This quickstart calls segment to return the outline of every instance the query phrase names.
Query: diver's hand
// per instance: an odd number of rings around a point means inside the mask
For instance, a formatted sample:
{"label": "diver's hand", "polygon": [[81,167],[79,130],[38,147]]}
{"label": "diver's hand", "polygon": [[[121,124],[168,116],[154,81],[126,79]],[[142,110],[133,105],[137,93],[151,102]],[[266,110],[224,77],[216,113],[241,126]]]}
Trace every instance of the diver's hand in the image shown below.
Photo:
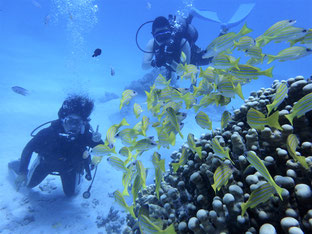
{"label": "diver's hand", "polygon": [[101,134],[97,131],[99,130],[99,126],[98,124],[95,132],[94,133],[92,129],[92,138],[93,142],[97,142],[101,141]]}
{"label": "diver's hand", "polygon": [[21,187],[26,185],[27,177],[27,175],[22,173],[23,174],[19,174],[15,180],[16,191],[17,190],[18,192]]}

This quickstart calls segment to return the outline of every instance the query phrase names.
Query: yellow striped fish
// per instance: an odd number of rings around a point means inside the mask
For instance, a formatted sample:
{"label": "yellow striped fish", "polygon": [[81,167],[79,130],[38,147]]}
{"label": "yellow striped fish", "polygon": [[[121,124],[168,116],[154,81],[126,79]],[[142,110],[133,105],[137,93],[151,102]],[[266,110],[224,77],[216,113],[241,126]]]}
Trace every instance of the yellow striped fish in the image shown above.
{"label": "yellow striped fish", "polygon": [[116,156],[112,156],[107,159],[107,160],[111,165],[113,167],[118,170],[125,172],[127,172],[127,169],[125,165],[124,161],[123,161],[117,157]]}
{"label": "yellow striped fish", "polygon": [[158,142],[157,140],[158,150],[161,147],[165,147],[169,149],[170,148],[169,144],[170,145],[174,146],[176,142],[176,133],[172,130],[174,130],[174,128],[169,130],[168,127],[162,127],[155,130],[157,130]]}
{"label": "yellow striped fish", "polygon": [[136,160],[136,165],[137,171],[140,176],[143,188],[147,187],[146,186],[146,171],[143,164],[140,160]]}
{"label": "yellow striped fish", "polygon": [[312,93],[310,93],[306,95],[298,101],[297,101],[295,105],[293,106],[292,111],[290,114],[284,116],[290,121],[290,122],[293,126],[293,119],[295,118],[299,118],[307,113],[307,112],[312,110]]}
{"label": "yellow striped fish", "polygon": [[250,58],[246,63],[246,65],[256,65],[262,63],[262,61],[258,59],[252,58]]}
{"label": "yellow striped fish", "polygon": [[178,132],[182,139],[183,137],[183,136],[180,130],[180,124],[179,124],[177,119],[175,110],[171,107],[167,107],[169,108],[166,108],[167,114],[168,117],[170,122],[174,127],[177,132]]}
{"label": "yellow striped fish", "polygon": [[142,139],[138,141],[132,146],[130,148],[131,151],[135,150],[134,149],[138,151],[143,152],[151,149],[157,146],[157,144],[153,139],[149,138],[145,138],[143,139]]}
{"label": "yellow striped fish", "polygon": [[230,167],[225,164],[221,164],[216,170],[213,177],[214,179],[214,183],[212,186],[213,190],[214,188],[215,193],[220,190],[223,185],[227,185],[229,179],[232,174],[232,171]]}
{"label": "yellow striped fish", "polygon": [[312,50],[309,48],[304,47],[300,46],[294,46],[285,49],[279,52],[276,56],[272,55],[268,55],[267,54],[268,60],[267,64],[269,64],[275,60],[279,60],[279,62],[291,60],[295,60],[311,54],[312,54]]}
{"label": "yellow striped fish", "polygon": [[146,136],[146,132],[149,126],[149,118],[145,116],[143,116],[141,121],[136,124],[133,128],[133,129],[137,131],[144,136]]}
{"label": "yellow striped fish", "polygon": [[232,67],[236,67],[239,70],[238,65],[240,58],[236,59],[233,56],[233,59],[229,58],[231,57],[225,54],[219,54],[215,56],[214,56],[212,60],[212,65],[217,69],[227,69]]}
{"label": "yellow striped fish", "polygon": [[130,146],[135,143],[136,140],[139,133],[137,130],[130,128],[125,128],[116,134],[116,137],[120,139],[121,139],[123,145]]}
{"label": "yellow striped fish", "polygon": [[96,166],[102,161],[103,157],[99,156],[93,156],[91,162],[92,164]]}
{"label": "yellow striped fish", "polygon": [[122,193],[123,196],[128,196],[130,195],[128,191],[129,186],[131,182],[133,174],[134,174],[134,173],[133,169],[132,171],[133,165],[132,163],[130,167],[127,171],[128,172],[123,173],[122,180],[122,182],[124,189]]}
{"label": "yellow striped fish", "polygon": [[277,36],[271,37],[271,41],[280,42],[288,41],[292,40],[296,40],[305,36],[308,32],[308,30],[301,28],[290,26],[291,27],[287,27],[281,30],[279,34]]}
{"label": "yellow striped fish", "polygon": [[133,202],[135,205],[136,199],[138,196],[139,191],[142,189],[142,183],[141,176],[138,174],[136,174],[136,176],[133,182],[131,190],[132,195],[133,199]]}
{"label": "yellow striped fish", "polygon": [[133,107],[134,115],[135,113],[136,118],[138,118],[143,111],[142,107],[140,106],[142,105],[140,105],[136,103],[135,103]]}
{"label": "yellow striped fish", "polygon": [[231,113],[227,111],[224,111],[221,118],[221,129],[224,129],[228,124],[231,119]]}
{"label": "yellow striped fish", "polygon": [[195,119],[198,125],[204,129],[208,129],[211,130],[212,128],[212,122],[208,116],[207,114],[202,111],[201,111],[196,114]]}
{"label": "yellow striped fish", "polygon": [[155,167],[155,190],[157,198],[159,199],[159,192],[161,185],[161,183],[163,179],[163,173],[160,167]]}
{"label": "yellow striped fish", "polygon": [[111,148],[106,144],[98,144],[97,146],[92,149],[91,153],[93,156],[97,156],[101,157],[106,156],[110,156],[112,154],[116,154],[115,147]]}
{"label": "yellow striped fish", "polygon": [[245,51],[246,55],[251,57],[253,59],[261,61],[262,64],[263,60],[263,59],[265,55],[262,53],[262,49],[260,47],[256,46],[250,48],[246,50]]}
{"label": "yellow striped fish", "polygon": [[165,161],[163,158],[161,161],[160,156],[160,154],[156,152],[155,151],[152,157],[152,161],[155,169],[155,190],[157,198],[159,199],[159,191],[161,183],[163,179],[163,172],[165,172]]}
{"label": "yellow striped fish", "polygon": [[135,220],[136,218],[136,217],[133,210],[133,206],[128,206],[123,196],[120,191],[116,190],[113,194],[114,194],[114,198],[117,203],[122,207],[128,211]]}
{"label": "yellow striped fish", "polygon": [[181,52],[180,59],[181,63],[185,63],[187,58],[186,57],[185,53],[182,51]]}
{"label": "yellow striped fish", "polygon": [[256,154],[254,151],[248,151],[247,154],[247,159],[252,166],[265,178],[268,182],[269,183],[274,187],[281,199],[282,201],[282,193],[283,189],[277,185],[271,176],[269,172],[266,167],[262,161]]}
{"label": "yellow striped fish", "polygon": [[189,133],[187,138],[187,142],[189,147],[192,151],[194,153],[196,152],[198,155],[201,160],[202,158],[202,147],[200,146],[197,147],[194,139],[194,135],[190,133]]}
{"label": "yellow striped fish", "polygon": [[236,87],[235,87],[233,83],[230,79],[226,78],[223,76],[219,76],[219,78],[217,82],[216,81],[217,90],[224,96],[230,98],[234,98],[236,93],[241,99],[243,99],[244,101],[244,99],[241,86],[239,82]]}
{"label": "yellow striped fish", "polygon": [[123,90],[122,96],[120,102],[120,108],[121,110],[124,105],[128,105],[131,99],[137,95],[137,92],[133,90],[128,89],[124,91]]}
{"label": "yellow striped fish", "polygon": [[290,46],[292,46],[298,42],[299,42],[309,48],[312,48],[312,29],[309,29],[307,34],[303,37],[295,40],[291,40],[290,42]]}
{"label": "yellow striped fish", "polygon": [[251,128],[254,128],[258,130],[263,130],[265,127],[267,125],[271,127],[273,127],[277,129],[282,130],[282,129],[278,121],[279,119],[279,111],[274,112],[271,116],[267,117],[261,112],[253,108],[250,108],[247,113],[247,122]]}
{"label": "yellow striped fish", "polygon": [[214,137],[211,142],[211,146],[213,150],[215,155],[223,160],[227,159],[231,161],[232,163],[233,165],[234,163],[230,157],[229,153],[229,149],[227,147],[226,151],[220,144],[217,138],[218,137]]}
{"label": "yellow striped fish", "polygon": [[167,81],[167,80],[163,75],[159,74],[156,78],[154,82],[154,87],[158,89],[162,89],[168,87],[170,84],[170,80]]}
{"label": "yellow striped fish", "polygon": [[215,68],[210,66],[205,69],[207,70],[203,70],[200,66],[200,68],[199,78],[201,78],[201,77],[206,79],[209,83],[214,83],[216,78]]}
{"label": "yellow striped fish", "polygon": [[153,156],[152,157],[152,162],[155,168],[156,167],[160,167],[160,168],[164,173],[165,171],[165,159],[161,159],[160,156],[161,155],[157,152],[154,152]]}
{"label": "yellow striped fish", "polygon": [[265,183],[258,188],[252,192],[247,202],[241,204],[241,207],[242,211],[241,216],[244,216],[245,213],[248,208],[253,208],[257,206],[258,204],[265,203],[270,197],[274,195],[275,191],[275,188],[271,185],[269,183]]}
{"label": "yellow striped fish", "polygon": [[296,148],[298,147],[299,141],[295,134],[290,134],[287,138],[286,144],[288,152],[293,158],[294,160],[299,162],[305,169],[309,169],[309,167],[306,161],[304,156],[298,156],[296,153]]}
{"label": "yellow striped fish", "polygon": [[207,58],[212,57],[224,51],[228,50],[232,48],[234,44],[234,41],[243,36],[247,34],[252,31],[252,30],[247,27],[246,24],[242,27],[242,28],[237,34],[233,32],[228,33],[216,38],[208,45],[206,49],[206,53],[201,57],[203,58]]}
{"label": "yellow striped fish", "polygon": [[237,48],[239,50],[245,50],[250,48],[256,45],[256,40],[251,37],[247,36],[245,36],[241,38],[237,41],[238,42],[234,41],[234,49]]}
{"label": "yellow striped fish", "polygon": [[283,102],[286,97],[288,97],[288,88],[286,83],[281,83],[278,87],[274,96],[274,99],[272,103],[266,106],[268,110],[268,115],[270,114],[272,110],[276,110],[281,103]]}
{"label": "yellow striped fish", "polygon": [[199,85],[198,86],[194,86],[194,90],[193,95],[197,97],[200,96],[210,94],[214,89],[214,85],[211,83],[206,79],[202,79],[199,83]]}
{"label": "yellow striped fish", "polygon": [[116,140],[115,138],[116,134],[118,131],[120,127],[124,126],[128,126],[130,124],[128,123],[127,122],[125,118],[123,118],[121,122],[119,124],[115,124],[110,127],[107,131],[106,136],[106,140],[107,144],[111,147],[113,146]]}
{"label": "yellow striped fish", "polygon": [[172,167],[173,167],[173,171],[176,172],[179,168],[181,166],[185,164],[187,160],[187,155],[185,147],[183,147],[182,150],[181,157],[180,155],[179,162],[177,163],[171,163]]}
{"label": "yellow striped fish", "polygon": [[234,67],[230,69],[229,68],[229,72],[238,78],[243,79],[255,79],[262,75],[265,76],[269,77],[273,77],[272,73],[273,67],[270,68],[266,70],[261,71],[259,68],[249,65],[238,65],[239,69],[238,69]]}
{"label": "yellow striped fish", "polygon": [[270,42],[270,40],[266,38],[271,37],[277,36],[280,32],[282,30],[285,28],[290,26],[297,22],[295,21],[297,20],[283,20],[278,22],[273,25],[268,29],[260,36],[259,36],[256,40],[258,46],[263,46]]}
{"label": "yellow striped fish", "polygon": [[162,230],[162,227],[158,226],[151,221],[148,217],[144,215],[140,215],[138,219],[139,221],[139,225],[141,233],[151,234],[152,233],[156,233],[158,234],[163,233],[170,234],[174,234],[176,233],[174,228],[174,224],[172,224],[168,227],[166,229]]}

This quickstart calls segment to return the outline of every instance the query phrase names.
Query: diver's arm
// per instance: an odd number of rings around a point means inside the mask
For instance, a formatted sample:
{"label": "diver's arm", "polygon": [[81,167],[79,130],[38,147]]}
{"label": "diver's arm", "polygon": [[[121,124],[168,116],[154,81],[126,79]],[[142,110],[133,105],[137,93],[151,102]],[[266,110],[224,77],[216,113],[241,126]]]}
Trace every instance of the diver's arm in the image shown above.
{"label": "diver's arm", "polygon": [[19,172],[21,174],[22,174],[26,175],[28,172],[28,167],[33,151],[34,153],[36,137],[34,138],[32,138],[27,144],[23,150],[21,157]]}
{"label": "diver's arm", "polygon": [[189,43],[186,39],[182,39],[181,44],[182,48],[181,51],[183,51],[186,56],[186,60],[185,62],[186,64],[190,64],[191,56],[191,48]]}
{"label": "diver's arm", "polygon": [[[147,70],[153,67],[151,63],[154,55],[154,53],[144,53],[144,55],[142,65],[142,69]],[[148,43],[147,42],[146,51],[148,51],[152,52],[154,48],[154,39],[150,39]]]}

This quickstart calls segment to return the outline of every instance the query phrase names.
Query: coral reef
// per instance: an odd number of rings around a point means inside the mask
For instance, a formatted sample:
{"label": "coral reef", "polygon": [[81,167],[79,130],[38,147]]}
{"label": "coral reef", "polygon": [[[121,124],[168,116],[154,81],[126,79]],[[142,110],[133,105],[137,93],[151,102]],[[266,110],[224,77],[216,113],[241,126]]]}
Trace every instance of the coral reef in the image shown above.
{"label": "coral reef", "polygon": [[107,217],[98,216],[96,222],[98,228],[105,227],[106,233],[121,233],[121,226],[123,225],[124,221],[124,219],[119,215],[119,211],[114,209],[114,207],[111,207],[107,216]]}
{"label": "coral reef", "polygon": [[[312,163],[312,115],[311,111],[300,117],[294,119],[292,125],[284,115],[291,113],[295,103],[304,96],[312,91],[312,83],[311,79],[305,80],[301,75],[286,81],[275,80],[270,88],[264,88],[252,94],[239,109],[235,110],[232,120],[224,129],[201,135],[199,139],[195,139],[196,146],[202,146],[202,159],[185,144],[179,148],[179,152],[173,152],[171,156],[173,163],[177,163],[182,152],[182,148],[186,147],[188,157],[185,164],[181,166],[176,172],[171,168],[165,174],[159,191],[160,199],[156,198],[155,185],[149,185],[139,193],[134,210],[137,215],[141,207],[148,205],[150,218],[161,219],[164,227],[174,223],[177,233],[297,233],[312,233],[312,198],[311,183],[312,173],[311,169]],[[251,107],[265,114],[267,113],[266,105],[272,102],[278,85],[287,82],[289,88],[288,97],[278,106],[279,120],[282,130],[267,126],[260,130],[252,129],[247,123],[247,112]],[[283,189],[280,197],[276,193],[265,202],[258,204],[254,207],[248,207],[244,215],[240,206],[250,198],[252,193],[267,182],[263,175],[250,165],[245,154],[251,150],[256,153],[263,162],[276,184]],[[221,164],[229,166],[233,171],[226,184],[215,191],[212,187],[214,180],[214,173]],[[286,143],[287,139],[290,134],[295,134],[299,140],[299,144],[295,152],[298,156],[303,156],[310,168],[305,168],[291,156]],[[211,144],[213,137],[217,137],[222,147],[226,147],[229,151],[234,164],[228,159],[223,160],[216,156]],[[128,228],[123,233],[139,233],[135,220],[128,214],[127,219]]]}

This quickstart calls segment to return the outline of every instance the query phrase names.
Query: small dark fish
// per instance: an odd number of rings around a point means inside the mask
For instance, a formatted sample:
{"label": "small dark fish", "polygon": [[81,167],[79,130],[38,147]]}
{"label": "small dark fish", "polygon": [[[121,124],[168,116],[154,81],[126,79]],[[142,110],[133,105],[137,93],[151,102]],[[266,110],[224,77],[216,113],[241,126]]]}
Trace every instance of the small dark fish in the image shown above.
{"label": "small dark fish", "polygon": [[29,93],[29,91],[28,90],[18,86],[13,86],[11,89],[16,93],[20,94],[24,96],[28,95]]}
{"label": "small dark fish", "polygon": [[44,19],[44,24],[47,25],[49,24],[51,16],[50,15],[46,15],[46,17]]}
{"label": "small dark fish", "polygon": [[111,67],[111,76],[114,76],[115,75],[115,71],[113,67]]}
{"label": "small dark fish", "polygon": [[93,53],[92,57],[96,57],[100,55],[101,55],[101,49],[97,48],[94,52],[94,55]]}

